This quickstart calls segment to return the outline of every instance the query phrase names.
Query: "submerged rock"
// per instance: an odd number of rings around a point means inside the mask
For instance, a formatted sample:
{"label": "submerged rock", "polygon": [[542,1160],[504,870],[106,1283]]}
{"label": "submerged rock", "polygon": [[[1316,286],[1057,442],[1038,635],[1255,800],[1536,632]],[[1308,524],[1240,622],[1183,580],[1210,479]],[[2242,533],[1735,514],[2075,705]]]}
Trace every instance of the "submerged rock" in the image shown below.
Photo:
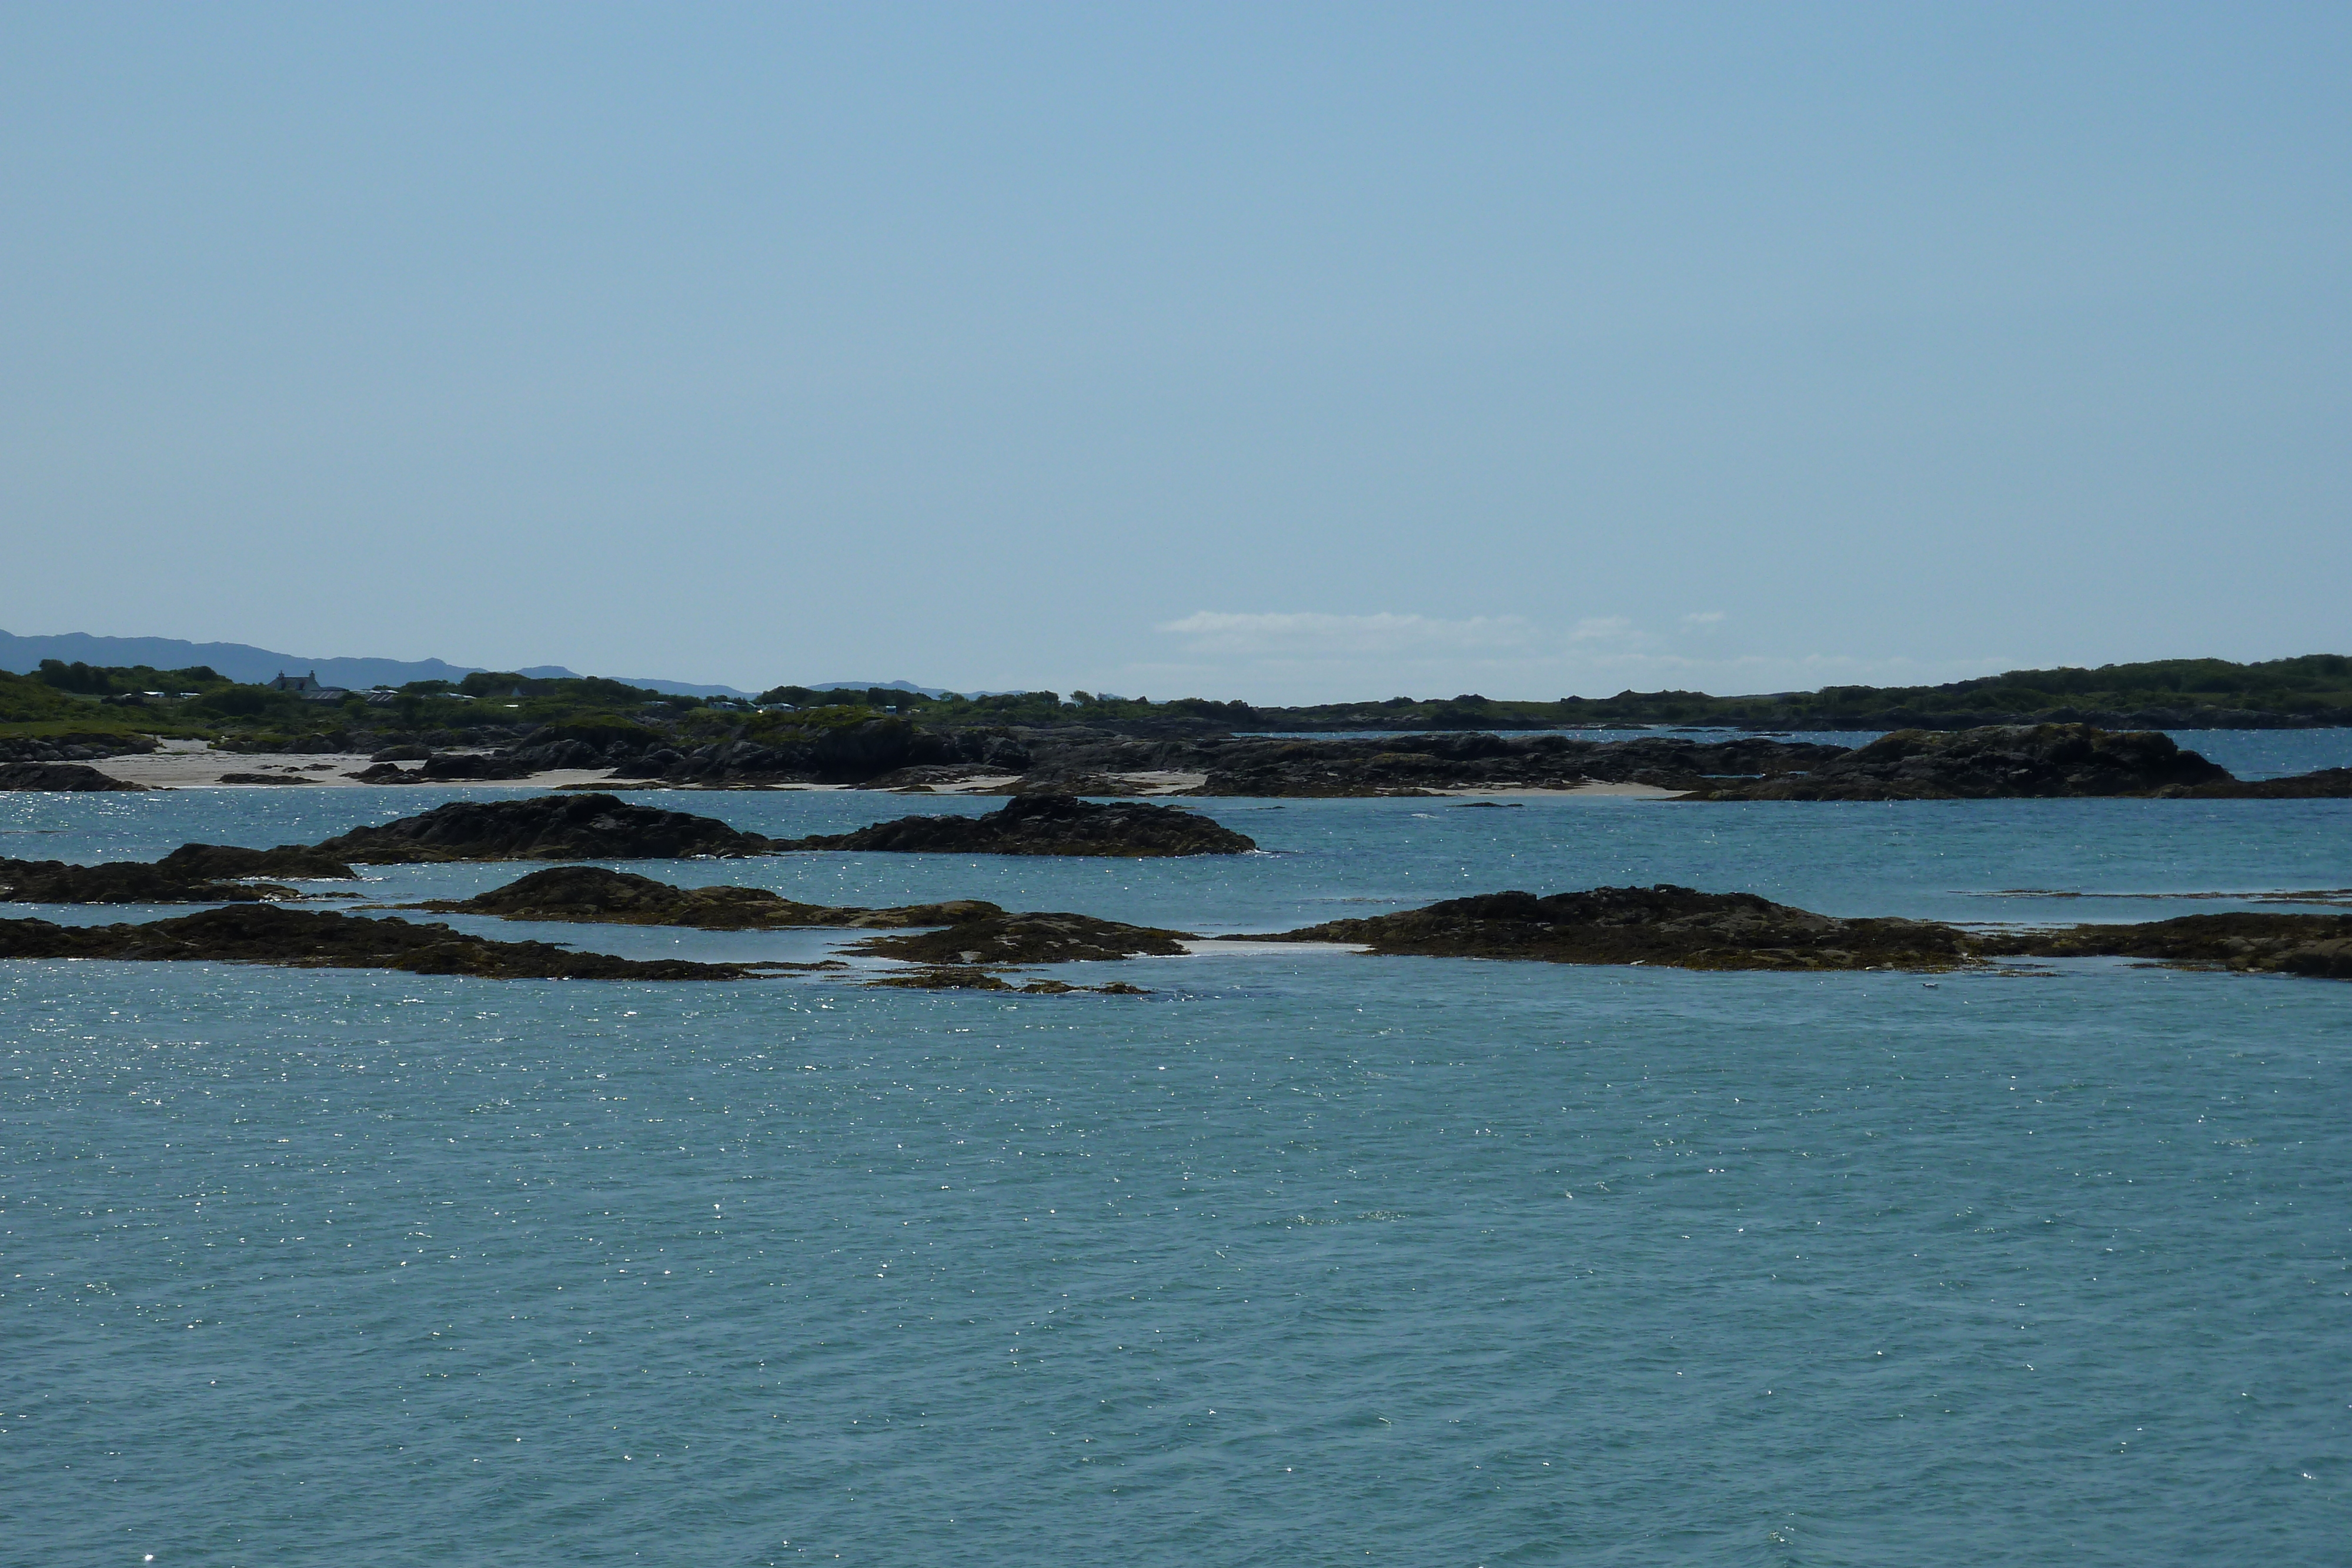
{"label": "submerged rock", "polygon": [[1712,894],[1664,883],[1649,887],[1603,888],[1542,897],[1518,891],[1465,897],[1395,914],[1331,922],[1276,935],[1238,940],[1341,942],[1366,945],[1374,954],[1483,957],[1587,964],[1653,964],[1700,969],[1778,969],[1948,968],[1971,960],[1966,934],[1950,925],[1891,918],[1841,920],[1744,894]]}
{"label": "submerged rock", "polygon": [[0,858],[0,901],[80,904],[257,902],[300,897],[294,890],[285,887],[183,876],[145,862],[117,862],[86,865],[55,861],[37,862]]}
{"label": "submerged rock", "polygon": [[151,786],[119,779],[82,762],[30,761],[0,763],[0,789],[47,791],[143,791]]}
{"label": "submerged rock", "polygon": [[1139,955],[1181,956],[1189,933],[1129,925],[1076,914],[994,912],[961,920],[944,929],[866,939],[850,950],[865,955],[947,966],[1010,965],[1125,958]]}
{"label": "submerged rock", "polygon": [[1951,732],[1902,729],[1819,765],[1806,774],[1699,788],[1685,797],[1695,800],[1862,800],[2134,796],[2236,782],[2226,770],[2158,731],[2113,732],[2078,722],[2027,727],[1997,726]]}
{"label": "submerged rock", "polygon": [[1000,810],[974,817],[956,815],[911,816],[845,833],[775,841],[779,850],[1130,857],[1138,858],[1240,853],[1256,849],[1254,841],[1194,812],[1172,807],[1129,802],[1097,803],[1057,793],[1018,796]]}
{"label": "submerged rock", "polygon": [[454,931],[446,925],[260,905],[227,906],[160,922],[71,927],[40,920],[0,920],[0,958],[79,958],[259,963],[300,967],[384,968],[420,974],[479,976],[484,977],[663,980],[731,980],[746,977],[752,966],[665,960],[643,962],[594,954],[579,954],[540,942],[499,942]]}
{"label": "submerged rock", "polygon": [[1038,979],[1017,985],[983,968],[967,967],[932,967],[882,976],[865,982],[870,988],[923,989],[969,989],[1031,995],[1095,994],[1136,996],[1150,994],[1143,988],[1118,981],[1098,987],[1082,987],[1051,979]]}
{"label": "submerged rock", "polygon": [[321,852],[361,863],[409,863],[508,860],[595,860],[744,856],[766,852],[773,846],[764,836],[739,831],[715,819],[625,803],[609,793],[552,794],[511,800],[450,802],[427,812],[338,835],[315,846]]}
{"label": "submerged rock", "polygon": [[878,929],[945,925],[1003,913],[997,904],[973,900],[878,909],[797,904],[766,889],[733,886],[677,887],[639,874],[591,866],[565,866],[532,873],[509,884],[463,901],[435,901],[413,906],[436,912],[487,915],[509,919],[649,925],[673,925],[718,930],[820,927]]}

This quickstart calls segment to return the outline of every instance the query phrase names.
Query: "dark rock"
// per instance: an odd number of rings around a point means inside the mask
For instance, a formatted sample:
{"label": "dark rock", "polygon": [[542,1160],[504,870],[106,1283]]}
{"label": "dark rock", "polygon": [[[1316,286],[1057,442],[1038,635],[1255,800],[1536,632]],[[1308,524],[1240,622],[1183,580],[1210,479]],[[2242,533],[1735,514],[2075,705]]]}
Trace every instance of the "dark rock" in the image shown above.
{"label": "dark rock", "polygon": [[590,866],[564,866],[532,873],[507,885],[463,901],[435,901],[414,906],[436,912],[488,915],[509,919],[689,927],[720,930],[817,927],[883,929],[946,925],[980,916],[1002,915],[999,905],[974,900],[879,909],[800,904],[764,889],[724,885],[681,889],[638,874]]}
{"label": "dark rock", "polygon": [[848,832],[776,841],[778,849],[908,852],[1145,857],[1239,853],[1255,850],[1255,841],[1199,814],[1176,808],[1128,802],[1103,805],[1060,795],[1033,795],[1014,799],[1000,810],[975,817],[950,815],[908,817]]}
{"label": "dark rock", "polygon": [[529,764],[509,756],[443,753],[435,755],[425,761],[421,770],[421,781],[436,782],[520,779],[528,778],[533,770]]}
{"label": "dark rock", "polygon": [[218,776],[218,782],[224,784],[277,786],[314,784],[320,781],[297,774],[272,774],[230,771]]}
{"label": "dark rock", "polygon": [[1476,895],[1391,915],[1330,922],[1271,936],[1235,939],[1360,943],[1377,954],[1522,959],[1583,964],[1651,964],[1698,969],[1855,969],[1890,967],[1943,969],[1967,963],[1972,956],[1966,934],[1947,925],[1895,919],[1839,919],[1784,905],[1748,894],[1710,894],[1664,883],[1651,887],[1606,888],[1540,897],[1524,891]]}
{"label": "dark rock", "polygon": [[265,904],[240,904],[152,923],[76,927],[38,920],[0,920],[0,957],[246,962],[303,967],[383,968],[423,974],[493,977],[660,980],[730,980],[744,977],[751,967],[669,960],[642,962],[593,954],[575,954],[549,944],[499,942],[456,932],[446,925],[280,908]]}
{"label": "dark rock", "polygon": [[1118,981],[1097,987],[1082,987],[1051,979],[1038,979],[1018,986],[982,968],[966,967],[929,967],[879,977],[865,982],[870,988],[924,989],[968,989],[1030,995],[1088,994],[1138,996],[1150,994],[1142,988]]}
{"label": "dark rock", "polygon": [[2076,925],[2054,930],[1990,934],[1976,940],[1977,948],[1987,955],[2047,957],[2117,956],[2143,958],[2179,967],[2219,967],[2245,972],[2283,972],[2315,977],[2352,978],[2352,915],[2234,913],[2189,915],[2150,923]]}
{"label": "dark rock", "polygon": [[371,763],[383,763],[427,760],[435,755],[434,748],[428,746],[414,742],[394,745],[376,751],[368,757]]}
{"label": "dark rock", "polygon": [[1475,896],[1391,915],[1332,922],[1277,935],[1234,940],[1363,943],[1374,954],[1518,959],[1584,964],[1643,964],[1710,970],[1950,969],[2015,958],[2139,957],[2172,966],[2352,979],[2352,915],[2231,914],[2193,915],[2133,925],[2085,925],[2049,930],[1983,931],[1896,918],[1839,919],[1740,894],[1710,894],[1660,883],[1653,888],[1607,888],[1541,897],[1522,891]]}
{"label": "dark rock", "polygon": [[548,794],[505,801],[454,801],[422,814],[346,832],[316,846],[323,852],[361,863],[406,863],[505,860],[593,860],[740,856],[766,852],[773,846],[761,835],[740,831],[715,819],[629,804],[605,793]]}
{"label": "dark rock", "polygon": [[1039,765],[1069,768],[1086,765],[1111,771],[1155,769],[1203,770],[1205,781],[1187,793],[1197,796],[1317,797],[1416,796],[1454,789],[1570,789],[1593,783],[1640,783],[1679,791],[1706,788],[1710,779],[1772,777],[1813,768],[1846,754],[1843,747],[1749,737],[1707,742],[1653,737],[1623,741],[1591,741],[1548,734],[1507,737],[1486,732],[1391,735],[1373,739],[1276,739],[1248,737],[1188,744],[1122,742],[1053,753]]}
{"label": "dark rock", "polygon": [[2230,779],[2186,786],[2174,786],[2157,791],[2160,797],[2195,799],[2352,799],[2352,768],[2336,768],[2288,777],[2258,780]]}
{"label": "dark rock", "polygon": [[358,873],[334,855],[310,846],[284,845],[264,850],[236,846],[188,843],[164,856],[156,865],[166,875],[190,880],[267,877],[302,880],[355,880]]}
{"label": "dark rock", "polygon": [[1703,788],[1688,798],[1709,800],[1864,800],[2132,796],[2179,787],[2232,781],[2227,771],[2158,731],[2114,732],[2084,724],[2051,724],[2030,727],[1998,726],[1956,731],[1899,730],[1822,764],[1803,776]]}
{"label": "dark rock", "polygon": [[1056,913],[1006,913],[1000,911],[960,921],[945,929],[869,938],[851,949],[859,954],[939,965],[1007,965],[1118,959],[1140,955],[1182,956],[1189,933],[1132,925],[1081,915]]}
{"label": "dark rock", "polygon": [[86,865],[53,861],[42,862],[0,859],[0,901],[76,904],[257,902],[299,897],[293,890],[279,886],[188,878],[144,862],[118,862]]}
{"label": "dark rock", "polygon": [[372,784],[393,784],[419,781],[423,776],[422,770],[402,768],[390,762],[376,762],[365,768],[350,772],[345,776]]}
{"label": "dark rock", "polygon": [[578,738],[561,738],[546,743],[520,748],[512,753],[514,762],[532,771],[593,768],[607,766],[607,758],[593,746]]}
{"label": "dark rock", "polygon": [[142,791],[151,787],[116,779],[81,762],[16,762],[0,764],[0,789],[57,791]]}

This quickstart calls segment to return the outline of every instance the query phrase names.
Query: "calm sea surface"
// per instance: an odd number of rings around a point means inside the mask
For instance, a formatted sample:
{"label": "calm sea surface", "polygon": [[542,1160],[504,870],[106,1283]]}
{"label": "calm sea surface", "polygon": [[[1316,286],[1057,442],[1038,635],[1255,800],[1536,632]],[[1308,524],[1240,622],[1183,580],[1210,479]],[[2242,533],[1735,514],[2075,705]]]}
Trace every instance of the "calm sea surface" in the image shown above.
{"label": "calm sea surface", "polygon": [[[2352,1511],[2352,987],[2084,963],[2036,977],[1724,975],[1248,951],[1080,969],[1150,987],[1145,998],[929,996],[819,980],[671,986],[500,982],[218,966],[10,962],[0,974],[0,1563],[165,1564],[471,1563],[2342,1563]],[[1479,891],[1672,880],[1833,911],[1979,920],[2141,919],[2251,904],[2152,896],[2352,887],[2352,802],[1958,802],[1861,805],[1201,801],[1270,852],[1229,862],[1138,863],[833,855],[642,867],[671,880],[748,882],[838,903],[964,894],[1218,932],[1267,929]],[[183,841],[301,841],[478,789],[0,796],[0,855],[146,857]],[[851,795],[648,794],[760,831],[799,831],[994,803]],[[811,956],[832,937],[479,925],[646,956]],[[516,867],[383,868],[366,892],[386,900],[497,885]]]}

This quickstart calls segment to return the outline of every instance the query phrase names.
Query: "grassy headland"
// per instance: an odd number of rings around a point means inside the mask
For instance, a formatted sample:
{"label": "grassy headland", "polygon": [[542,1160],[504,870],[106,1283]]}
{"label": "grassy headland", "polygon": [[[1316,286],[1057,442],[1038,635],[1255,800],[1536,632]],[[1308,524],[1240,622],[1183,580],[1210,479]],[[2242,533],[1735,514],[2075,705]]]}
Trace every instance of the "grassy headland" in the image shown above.
{"label": "grassy headland", "polygon": [[1990,724],[2084,721],[2119,728],[2286,727],[2352,725],[2352,657],[2317,654],[2252,664],[2201,659],[2017,672],[1927,687],[1830,686],[1809,692],[1730,696],[1674,690],[1542,701],[1492,699],[1477,694],[1276,708],[1190,697],[1167,701],[1045,692],[935,699],[889,688],[825,692],[789,685],[763,693],[758,703],[667,695],[603,678],[534,679],[496,672],[325,696],[229,681],[205,666],[173,670],[47,664],[30,676],[0,673],[0,740],[107,746],[146,737],[203,738],[225,748],[251,751],[366,750],[409,741],[447,747],[578,740],[592,746],[695,746],[735,738],[764,745],[812,740],[890,717],[933,731],[1079,727],[1135,736],[1176,737],[1234,731],[1411,731],[1717,726],[1759,730],[1958,728]]}

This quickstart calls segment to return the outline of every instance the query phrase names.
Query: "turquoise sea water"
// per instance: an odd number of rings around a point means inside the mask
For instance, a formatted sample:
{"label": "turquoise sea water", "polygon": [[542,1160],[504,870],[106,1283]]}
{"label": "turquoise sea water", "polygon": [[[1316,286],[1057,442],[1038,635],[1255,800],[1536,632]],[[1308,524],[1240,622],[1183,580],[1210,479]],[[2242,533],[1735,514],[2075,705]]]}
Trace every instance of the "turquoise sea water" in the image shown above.
{"label": "turquoise sea water", "polygon": [[[514,983],[218,966],[16,962],[0,971],[0,1562],[194,1564],[542,1563],[2332,1563],[2352,1531],[2352,986],[2074,963],[2039,977],[1725,975],[1261,952],[1081,968],[1150,987],[1149,998],[1023,998],[864,990],[835,979],[674,986]],[[2352,803],[2081,801],[1685,807],[1579,800],[1496,810],[1401,801],[1202,802],[1270,852],[1233,861],[1122,864],[827,855],[639,868],[865,903],[960,894],[1214,931],[1265,929],[1481,890],[1675,880],[1833,910],[1975,919],[2151,918],[2233,903],[1998,896],[2010,889],[2109,895],[2352,887]],[[0,797],[0,853],[80,859],[152,854],[179,842],[306,840],[462,793],[405,789]],[[887,796],[707,794],[645,797],[775,832],[992,805]],[[621,952],[805,956],[831,939],[486,925]],[[496,885],[515,867],[383,868],[367,891],[385,899]]]}

